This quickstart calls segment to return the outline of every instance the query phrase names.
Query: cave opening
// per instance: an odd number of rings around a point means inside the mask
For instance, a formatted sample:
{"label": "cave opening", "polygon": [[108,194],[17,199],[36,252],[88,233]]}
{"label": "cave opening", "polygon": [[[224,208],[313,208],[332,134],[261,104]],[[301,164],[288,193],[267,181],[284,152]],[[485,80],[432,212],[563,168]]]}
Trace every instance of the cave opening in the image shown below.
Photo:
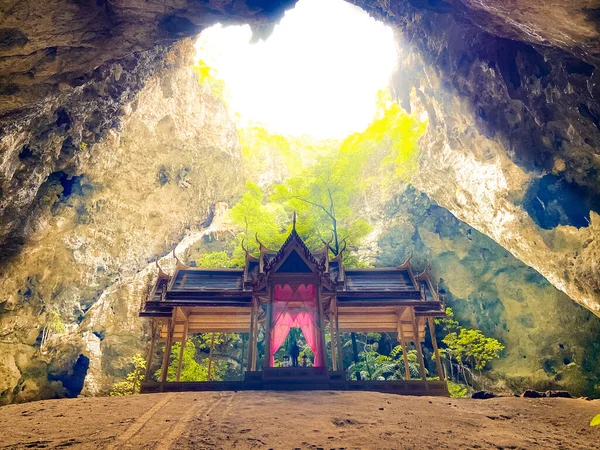
{"label": "cave opening", "polygon": [[60,381],[65,389],[66,391],[66,396],[70,398],[75,398],[80,394],[84,386],[85,377],[86,377],[90,362],[88,357],[80,354],[69,372],[65,374],[64,373],[56,374],[49,373],[48,376],[49,381]]}
{"label": "cave opening", "polygon": [[362,131],[375,116],[382,92],[387,92],[391,77],[397,63],[397,48],[392,28],[372,18],[362,9],[341,0],[299,0],[294,9],[288,11],[267,39],[254,42],[250,26],[224,27],[217,25],[203,31],[196,42],[197,59],[204,74],[223,81],[225,88],[225,98],[231,113],[242,126],[260,126],[273,133],[296,136],[308,135],[316,139],[342,139],[350,134]]}

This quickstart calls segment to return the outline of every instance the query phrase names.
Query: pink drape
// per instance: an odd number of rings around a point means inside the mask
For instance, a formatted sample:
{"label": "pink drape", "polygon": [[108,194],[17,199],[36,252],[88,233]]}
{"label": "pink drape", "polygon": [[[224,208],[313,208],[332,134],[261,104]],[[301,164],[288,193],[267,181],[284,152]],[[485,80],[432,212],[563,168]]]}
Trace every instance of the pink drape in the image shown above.
{"label": "pink drape", "polygon": [[[270,347],[270,367],[274,367],[274,356],[284,342],[289,332],[290,328],[295,327],[301,328],[307,342],[314,354],[314,361],[313,366],[317,367],[321,365],[316,323],[317,325],[317,310],[316,297],[314,285],[311,284],[307,286],[301,284],[295,292],[289,285],[282,286],[277,284],[274,292],[271,336]],[[293,306],[289,304],[293,302]]]}

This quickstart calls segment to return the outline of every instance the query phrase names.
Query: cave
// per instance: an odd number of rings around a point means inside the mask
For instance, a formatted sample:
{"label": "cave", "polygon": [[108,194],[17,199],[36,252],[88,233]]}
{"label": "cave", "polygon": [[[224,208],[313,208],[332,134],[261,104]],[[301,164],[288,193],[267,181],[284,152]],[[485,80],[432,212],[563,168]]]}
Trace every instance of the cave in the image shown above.
{"label": "cave", "polygon": [[85,379],[89,366],[89,358],[81,354],[80,354],[68,373],[64,374],[60,373],[60,374],[49,373],[48,376],[49,381],[59,381],[66,392],[66,396],[70,398],[75,398],[80,394],[83,388]]}
{"label": "cave", "polygon": [[[599,15],[583,0],[560,4],[515,0],[510,7],[466,0],[341,1],[287,0],[154,2],[162,6],[154,9],[142,0],[25,2],[6,10],[0,35],[0,326],[0,403],[69,396],[106,394],[129,371],[133,355],[147,353],[149,329],[137,314],[160,270],[171,271],[181,261],[191,267],[227,267],[246,247],[288,229],[293,209],[298,211],[298,228],[317,226],[308,204],[282,201],[286,189],[301,189],[295,181],[309,167],[319,167],[333,144],[357,176],[339,210],[359,232],[362,240],[330,241],[336,253],[345,245],[357,264],[381,267],[399,266],[412,254],[415,268],[428,269],[460,325],[478,330],[502,342],[504,352],[484,370],[490,386],[517,394],[525,389],[564,389],[578,395],[600,398],[600,275],[600,92],[597,67],[600,62]],[[243,208],[273,218],[274,225],[243,229],[236,221]],[[54,375],[54,370],[73,360],[79,354],[71,375]],[[307,243],[315,248],[329,241],[329,228]],[[42,354],[39,336],[48,328],[48,349]]]}
{"label": "cave", "polygon": [[597,197],[585,187],[569,182],[562,177],[552,174],[547,174],[531,184],[527,191],[523,206],[537,224],[544,229],[552,229],[560,225],[569,225],[577,228],[588,227],[590,223],[590,212],[592,211],[598,214],[600,210],[600,203]]}

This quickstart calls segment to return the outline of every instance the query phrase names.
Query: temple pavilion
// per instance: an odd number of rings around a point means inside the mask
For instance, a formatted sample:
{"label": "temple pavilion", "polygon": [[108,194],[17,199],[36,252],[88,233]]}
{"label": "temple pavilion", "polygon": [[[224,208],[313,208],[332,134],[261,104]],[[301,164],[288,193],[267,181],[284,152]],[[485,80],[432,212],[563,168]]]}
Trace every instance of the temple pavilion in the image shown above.
{"label": "temple pavilion", "polygon": [[[321,251],[311,252],[294,229],[278,251],[273,251],[260,244],[260,254],[257,258],[246,251],[245,267],[238,269],[205,269],[190,267],[178,261],[173,274],[169,275],[159,268],[156,283],[143,305],[140,315],[152,321],[152,337],[143,392],[192,390],[261,389],[333,389],[370,390],[418,395],[448,395],[434,332],[434,318],[445,315],[440,296],[428,276],[428,269],[419,274],[414,273],[409,259],[399,267],[379,268],[345,268],[342,262],[343,252],[331,259],[326,245]],[[248,333],[247,362],[244,380],[232,382],[220,381],[196,382],[166,381],[172,343],[177,342],[185,343],[189,336],[196,333]],[[395,333],[403,350],[406,379],[384,381],[348,380],[344,371],[340,334],[351,332]],[[315,356],[310,367],[276,367],[274,356],[285,340],[292,327],[301,329],[307,343]],[[437,368],[437,379],[427,379],[422,344],[429,329]],[[160,376],[157,382],[149,381],[150,369],[157,339],[165,342]],[[406,347],[412,344],[417,351],[420,374],[419,379],[411,379]],[[265,353],[261,363],[257,365],[259,336],[263,336],[261,349]],[[184,346],[182,344],[177,375],[179,381]]]}

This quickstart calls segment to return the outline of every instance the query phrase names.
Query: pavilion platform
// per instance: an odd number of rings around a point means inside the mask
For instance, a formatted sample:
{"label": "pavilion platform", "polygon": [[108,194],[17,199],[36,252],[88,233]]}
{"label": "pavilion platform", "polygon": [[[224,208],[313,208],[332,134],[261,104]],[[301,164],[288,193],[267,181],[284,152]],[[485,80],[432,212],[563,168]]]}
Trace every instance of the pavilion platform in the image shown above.
{"label": "pavilion platform", "polygon": [[142,382],[141,393],[204,391],[230,391],[253,390],[296,391],[331,390],[340,391],[368,391],[406,395],[429,396],[449,396],[446,382],[437,380],[410,380],[362,381],[346,380],[343,372],[329,372],[322,368],[288,367],[290,368],[270,368],[264,371],[246,372],[245,380],[233,381],[186,382]]}

